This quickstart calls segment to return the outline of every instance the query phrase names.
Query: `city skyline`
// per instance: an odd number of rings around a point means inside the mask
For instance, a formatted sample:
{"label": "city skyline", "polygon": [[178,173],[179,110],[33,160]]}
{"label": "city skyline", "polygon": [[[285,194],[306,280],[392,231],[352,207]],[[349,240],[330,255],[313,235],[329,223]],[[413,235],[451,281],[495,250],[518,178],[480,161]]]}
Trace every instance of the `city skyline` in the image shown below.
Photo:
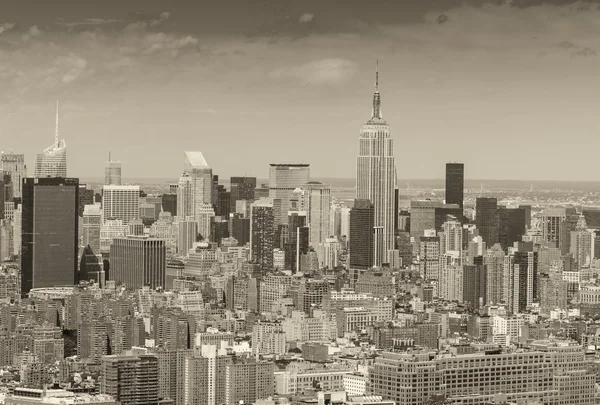
{"label": "city skyline", "polygon": [[[270,2],[235,2],[241,13],[232,13],[232,24],[222,28],[206,18],[230,11],[213,4],[204,14],[202,7],[155,1],[114,2],[114,9],[87,4],[84,8],[69,0],[48,5],[31,0],[20,4],[37,5],[35,14],[13,6],[0,20],[0,52],[9,63],[1,66],[2,80],[7,89],[0,104],[1,149],[25,154],[30,173],[34,170],[34,158],[52,139],[55,100],[61,101],[61,136],[69,145],[69,175],[83,178],[100,177],[108,150],[123,163],[124,178],[176,177],[181,173],[180,151],[201,149],[221,177],[248,175],[266,179],[269,162],[310,163],[314,177],[350,178],[354,170],[355,146],[371,92],[374,59],[381,59],[383,107],[394,129],[398,174],[408,178],[441,178],[445,161],[463,161],[467,167],[466,178],[533,180],[595,180],[590,167],[598,129],[594,108],[597,62],[593,33],[600,31],[600,11],[595,3],[521,1],[483,6],[478,2],[430,1],[396,4],[380,1],[368,9],[356,2],[345,11],[316,1],[276,6]],[[569,171],[544,157],[562,154],[566,146],[577,150],[577,158],[568,159]],[[482,143],[494,149],[494,153],[479,153]],[[577,69],[578,76],[564,76],[565,69]],[[334,165],[329,151],[337,149]],[[260,14],[267,5],[270,13]]]}

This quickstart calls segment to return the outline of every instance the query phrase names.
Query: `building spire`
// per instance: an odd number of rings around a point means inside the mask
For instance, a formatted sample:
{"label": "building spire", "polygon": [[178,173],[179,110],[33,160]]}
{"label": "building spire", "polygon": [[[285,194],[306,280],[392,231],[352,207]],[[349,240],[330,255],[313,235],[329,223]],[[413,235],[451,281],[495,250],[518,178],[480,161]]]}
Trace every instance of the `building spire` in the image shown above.
{"label": "building spire", "polygon": [[376,61],[376,73],[375,88],[375,92],[378,92],[379,79],[378,62],[378,58]]}
{"label": "building spire", "polygon": [[59,145],[59,104],[57,99],[56,104],[56,115],[55,134],[55,146],[58,147]]}
{"label": "building spire", "polygon": [[378,60],[376,61],[375,90],[373,100],[372,116],[371,119],[382,119],[381,100],[379,90],[379,77]]}

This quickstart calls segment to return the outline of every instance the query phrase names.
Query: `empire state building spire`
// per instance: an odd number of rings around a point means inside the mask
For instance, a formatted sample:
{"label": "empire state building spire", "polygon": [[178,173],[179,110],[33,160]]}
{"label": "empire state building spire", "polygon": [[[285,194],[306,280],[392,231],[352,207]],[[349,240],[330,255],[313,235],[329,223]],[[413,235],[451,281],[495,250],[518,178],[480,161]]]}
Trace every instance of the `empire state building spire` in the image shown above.
{"label": "empire state building spire", "polygon": [[376,71],[375,90],[373,98],[373,104],[371,120],[379,120],[383,119],[382,115],[381,104],[381,100],[379,90],[379,80],[378,63],[377,59],[376,67]]}

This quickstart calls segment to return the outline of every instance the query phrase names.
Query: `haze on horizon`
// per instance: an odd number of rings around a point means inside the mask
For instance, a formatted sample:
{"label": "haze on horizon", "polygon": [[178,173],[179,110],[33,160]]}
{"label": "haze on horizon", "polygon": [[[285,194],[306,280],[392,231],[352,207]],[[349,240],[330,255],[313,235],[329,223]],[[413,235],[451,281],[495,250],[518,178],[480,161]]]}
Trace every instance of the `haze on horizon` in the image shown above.
{"label": "haze on horizon", "polygon": [[533,1],[493,2],[449,0],[362,1],[346,0],[343,8],[331,1],[234,0],[202,6],[201,2],[172,2],[164,0],[98,0],[82,2],[74,0],[22,0],[1,8],[0,24],[0,150],[25,153],[31,175],[35,156],[54,141],[54,100],[61,100],[60,134],[67,142],[69,176],[85,178],[100,178],[110,150],[114,159],[123,161],[123,178],[177,178],[183,169],[183,150],[201,150],[216,174],[225,178],[236,174],[267,178],[269,162],[309,162],[313,177],[354,178],[359,130],[370,115],[375,59],[380,58],[380,84],[384,117],[392,127],[398,178],[441,179],[446,161],[464,161],[467,178],[596,181],[593,163],[600,144],[596,107],[600,85],[600,42],[600,9],[597,2]]}

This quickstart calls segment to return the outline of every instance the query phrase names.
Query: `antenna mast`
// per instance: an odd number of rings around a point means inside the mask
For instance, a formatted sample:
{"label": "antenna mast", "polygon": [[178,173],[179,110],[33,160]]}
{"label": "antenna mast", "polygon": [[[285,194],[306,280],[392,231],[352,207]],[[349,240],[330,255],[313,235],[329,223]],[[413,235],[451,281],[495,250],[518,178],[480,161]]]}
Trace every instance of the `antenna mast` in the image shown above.
{"label": "antenna mast", "polygon": [[56,115],[55,134],[55,146],[58,147],[59,145],[59,104],[57,99],[56,104]]}

